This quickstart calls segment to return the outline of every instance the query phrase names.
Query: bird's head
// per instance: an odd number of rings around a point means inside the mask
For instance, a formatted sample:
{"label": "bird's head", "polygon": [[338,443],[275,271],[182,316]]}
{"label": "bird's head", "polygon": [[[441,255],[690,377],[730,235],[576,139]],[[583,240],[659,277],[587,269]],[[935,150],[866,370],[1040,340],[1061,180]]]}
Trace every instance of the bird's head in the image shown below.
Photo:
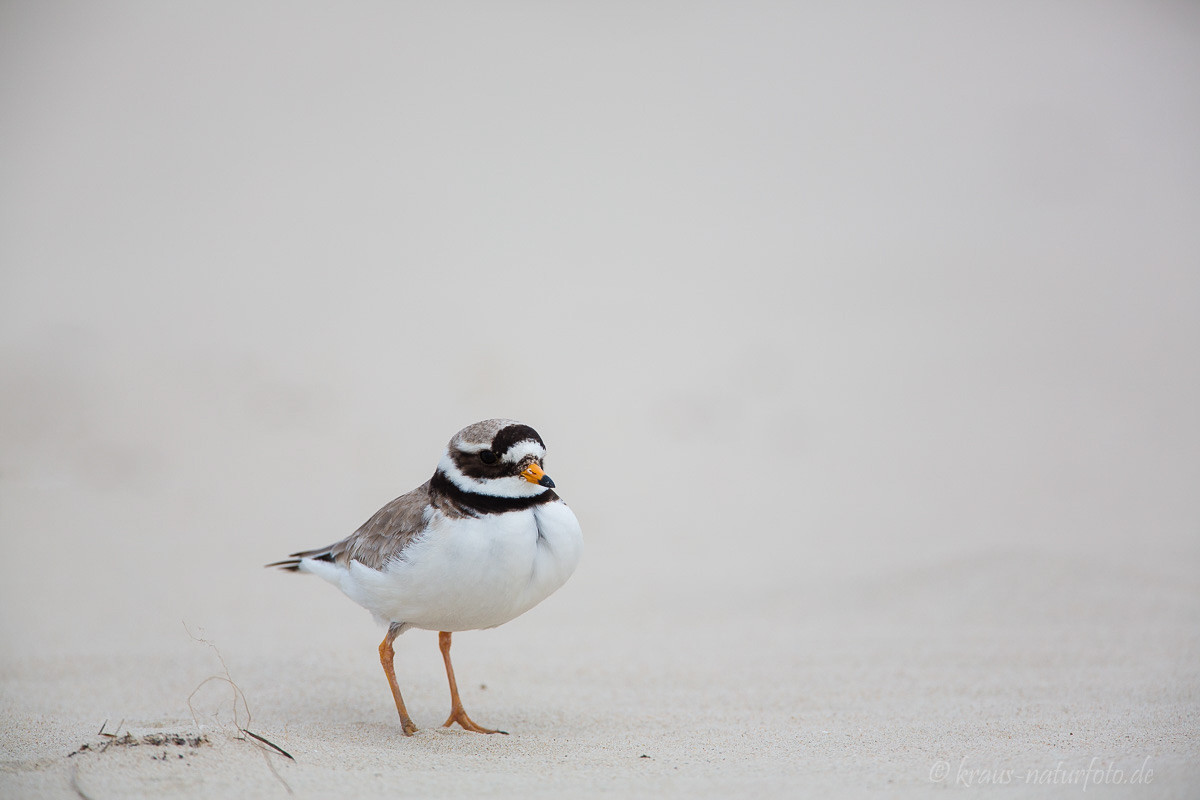
{"label": "bird's head", "polygon": [[490,419],[470,425],[457,433],[450,441],[438,465],[438,470],[459,489],[470,493],[513,498],[531,497],[539,495],[554,487],[554,483],[544,472],[545,445],[539,434],[531,427],[509,419]]}

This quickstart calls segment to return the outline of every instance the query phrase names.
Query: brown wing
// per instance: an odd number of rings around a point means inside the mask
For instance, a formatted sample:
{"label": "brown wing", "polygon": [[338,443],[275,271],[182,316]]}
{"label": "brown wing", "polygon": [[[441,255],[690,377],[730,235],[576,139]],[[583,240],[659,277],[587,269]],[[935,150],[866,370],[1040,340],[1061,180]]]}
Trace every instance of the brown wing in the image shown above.
{"label": "brown wing", "polygon": [[349,537],[327,547],[295,553],[288,559],[266,565],[292,571],[298,571],[300,559],[309,558],[345,564],[354,559],[373,569],[379,569],[391,559],[400,554],[410,542],[424,530],[426,523],[425,513],[431,502],[430,485],[428,481],[421,486],[393,500],[378,511]]}

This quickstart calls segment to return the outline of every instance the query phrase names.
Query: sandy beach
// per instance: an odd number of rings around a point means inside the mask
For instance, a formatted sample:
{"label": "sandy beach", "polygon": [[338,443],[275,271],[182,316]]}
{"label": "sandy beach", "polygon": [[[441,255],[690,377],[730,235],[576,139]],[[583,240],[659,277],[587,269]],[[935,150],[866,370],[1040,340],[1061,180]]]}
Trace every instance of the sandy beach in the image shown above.
{"label": "sandy beach", "polygon": [[[0,16],[0,798],[316,797],[926,797],[944,791],[1025,797],[1196,798],[1200,776],[1200,237],[1199,15],[1191,4],[1006,6],[547,5],[210,5],[5,3]],[[385,502],[427,479],[454,430],[499,415],[533,424],[548,444],[547,470],[584,527],[584,561],[566,586],[528,614],[494,630],[455,634],[455,666],[468,713],[506,736],[441,729],[450,699],[434,632],[410,631],[397,640],[396,671],[419,734],[403,737],[376,650],[383,633],[366,613],[318,578],[263,569],[265,563],[345,537]]]}
{"label": "sandy beach", "polygon": [[[31,654],[5,667],[4,796],[285,796],[289,788],[299,796],[716,796],[729,793],[923,796],[941,787],[1005,788],[1027,797],[1085,791],[1103,796],[1189,797],[1196,780],[1195,561],[1114,567],[1103,559],[1057,557],[1033,549],[946,560],[853,583],[822,598],[794,589],[653,592],[645,576],[626,579],[640,597],[607,598],[602,556],[546,606],[499,630],[456,636],[456,663],[473,718],[509,730],[507,737],[440,729],[449,703],[433,634],[415,632],[402,636],[397,661],[411,711],[422,732],[403,738],[373,651],[378,632],[312,577],[245,594],[239,622],[205,629],[223,658],[179,629],[154,640],[154,653],[72,657]],[[294,762],[239,737],[228,685],[210,682],[187,705],[190,692],[225,667],[245,696],[251,716],[238,709],[238,723],[292,754]],[[97,734],[104,722],[108,730],[141,738],[156,733],[206,736],[203,745],[130,746]],[[263,594],[277,594],[273,613]]]}

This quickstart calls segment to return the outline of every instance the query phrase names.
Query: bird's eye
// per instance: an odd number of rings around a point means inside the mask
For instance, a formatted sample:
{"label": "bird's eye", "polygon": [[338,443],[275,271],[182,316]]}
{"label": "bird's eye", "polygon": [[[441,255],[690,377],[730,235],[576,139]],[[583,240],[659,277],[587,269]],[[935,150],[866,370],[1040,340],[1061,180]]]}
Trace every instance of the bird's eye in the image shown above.
{"label": "bird's eye", "polygon": [[483,463],[488,465],[496,463],[497,459],[496,454],[490,450],[482,450],[479,454],[480,459]]}

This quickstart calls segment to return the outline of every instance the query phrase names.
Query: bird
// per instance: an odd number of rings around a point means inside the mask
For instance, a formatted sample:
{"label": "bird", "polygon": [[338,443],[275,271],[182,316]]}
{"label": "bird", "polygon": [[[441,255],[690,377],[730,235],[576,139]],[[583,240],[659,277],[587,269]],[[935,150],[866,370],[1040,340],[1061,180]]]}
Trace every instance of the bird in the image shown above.
{"label": "bird", "polygon": [[478,725],[468,716],[461,701],[450,656],[452,633],[494,628],[527,612],[565,584],[580,562],[583,542],[579,519],[554,490],[555,482],[543,471],[547,447],[534,428],[511,419],[488,419],[465,427],[450,439],[430,480],[386,504],[349,536],[329,546],[293,553],[289,558],[266,565],[288,571],[315,574],[336,586],[388,628],[378,652],[406,737],[419,731],[407,711],[395,675],[393,642],[409,628],[437,631],[450,689],[452,710],[443,727],[456,723],[468,731],[490,734],[507,732]]}

